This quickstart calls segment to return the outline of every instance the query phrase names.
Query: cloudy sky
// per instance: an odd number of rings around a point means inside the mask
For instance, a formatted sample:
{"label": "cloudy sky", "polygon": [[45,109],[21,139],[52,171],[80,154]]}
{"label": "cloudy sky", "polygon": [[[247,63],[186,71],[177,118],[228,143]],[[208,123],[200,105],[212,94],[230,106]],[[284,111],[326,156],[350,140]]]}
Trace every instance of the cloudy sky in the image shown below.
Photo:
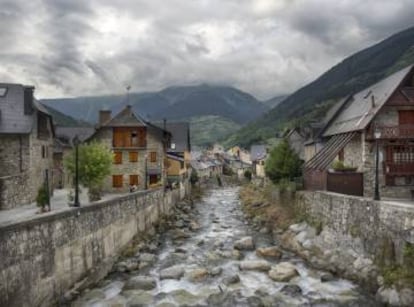
{"label": "cloudy sky", "polygon": [[348,55],[373,44],[401,30],[414,25],[414,0],[132,0],[0,0],[0,82],[14,82],[35,85],[37,98],[124,93],[126,85],[131,85],[133,92],[158,90],[171,85],[207,83],[232,85],[263,99],[293,91],[312,80]]}

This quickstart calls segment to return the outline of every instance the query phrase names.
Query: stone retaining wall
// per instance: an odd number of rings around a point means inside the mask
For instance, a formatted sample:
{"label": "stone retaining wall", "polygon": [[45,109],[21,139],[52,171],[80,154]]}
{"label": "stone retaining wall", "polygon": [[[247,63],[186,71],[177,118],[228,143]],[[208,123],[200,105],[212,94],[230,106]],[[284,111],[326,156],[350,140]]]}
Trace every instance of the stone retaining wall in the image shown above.
{"label": "stone retaining wall", "polygon": [[0,306],[49,306],[59,301],[66,291],[87,277],[88,282],[96,282],[105,276],[111,268],[118,254],[136,234],[150,229],[158,220],[160,215],[169,214],[173,205],[180,199],[179,190],[167,191],[158,190],[146,192],[138,192],[114,199],[66,211],[46,214],[38,216],[31,220],[1,227],[0,232]]}
{"label": "stone retaining wall", "polygon": [[[333,193],[316,191],[316,192],[303,191],[297,193],[296,202],[298,209],[316,222],[319,222],[333,230],[338,234],[338,238],[343,237],[342,235],[350,235],[359,240],[353,240],[347,243],[362,244],[364,251],[374,260],[384,260],[378,257],[384,257],[384,250],[390,255],[395,255],[395,260],[401,263],[403,260],[403,249],[407,243],[414,244],[414,205],[400,203],[396,203],[383,201],[379,202],[364,198]],[[359,248],[355,245],[355,249]]]}

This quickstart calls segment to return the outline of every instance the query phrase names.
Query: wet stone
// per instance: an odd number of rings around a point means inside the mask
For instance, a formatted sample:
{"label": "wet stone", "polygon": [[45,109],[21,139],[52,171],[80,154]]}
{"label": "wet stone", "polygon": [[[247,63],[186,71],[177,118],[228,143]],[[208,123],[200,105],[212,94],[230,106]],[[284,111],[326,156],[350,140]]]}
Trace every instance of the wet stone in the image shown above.
{"label": "wet stone", "polygon": [[154,278],[146,276],[136,276],[131,278],[127,281],[127,282],[124,287],[124,290],[138,289],[141,290],[151,290],[155,288],[156,286],[156,281]]}
{"label": "wet stone", "polygon": [[248,237],[244,237],[239,240],[235,242],[234,247],[235,249],[242,250],[254,250],[255,246],[254,245],[253,238],[249,236]]}
{"label": "wet stone", "polygon": [[223,278],[222,283],[227,286],[228,285],[234,284],[240,282],[240,278],[239,275],[236,274],[234,275]]}
{"label": "wet stone", "polygon": [[302,294],[302,289],[297,285],[291,284],[293,285],[285,285],[281,290],[281,292],[287,295],[295,297],[296,296],[298,296]]}
{"label": "wet stone", "polygon": [[161,280],[166,279],[175,279],[179,280],[184,274],[184,270],[182,266],[173,266],[160,271],[160,278]]}

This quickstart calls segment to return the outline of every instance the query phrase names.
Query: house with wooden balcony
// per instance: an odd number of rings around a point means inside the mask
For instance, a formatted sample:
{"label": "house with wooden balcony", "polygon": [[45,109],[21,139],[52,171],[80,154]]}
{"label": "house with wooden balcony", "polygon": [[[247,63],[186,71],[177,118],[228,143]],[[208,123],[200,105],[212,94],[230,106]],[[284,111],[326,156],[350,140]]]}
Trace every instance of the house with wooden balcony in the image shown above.
{"label": "house with wooden balcony", "polygon": [[171,134],[164,129],[156,126],[145,120],[133,110],[131,106],[127,106],[112,118],[111,111],[101,110],[99,116],[99,124],[95,133],[89,140],[102,142],[108,146],[113,152],[113,160],[112,173],[105,182],[104,187],[104,191],[115,192],[126,192],[133,188],[133,190],[142,190],[164,186],[166,183],[166,151],[170,144]]}
{"label": "house with wooden balcony", "polygon": [[[311,190],[325,190],[347,194],[372,197],[374,193],[374,188],[377,181],[381,197],[398,198],[413,198],[414,192],[414,69],[413,64],[385,78],[363,90],[356,93],[351,93],[336,104],[329,113],[326,123],[318,135],[319,151],[305,163],[304,169],[305,187]],[[335,161],[340,161],[345,167],[335,170],[333,166]],[[376,173],[378,169],[378,176],[376,181]]]}

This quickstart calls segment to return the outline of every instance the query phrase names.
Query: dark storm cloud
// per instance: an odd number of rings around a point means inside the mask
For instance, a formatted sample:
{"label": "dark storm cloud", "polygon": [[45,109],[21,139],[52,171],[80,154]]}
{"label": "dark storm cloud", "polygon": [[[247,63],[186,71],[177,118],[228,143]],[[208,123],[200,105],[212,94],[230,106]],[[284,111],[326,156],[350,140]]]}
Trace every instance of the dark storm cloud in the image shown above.
{"label": "dark storm cloud", "polygon": [[0,75],[1,81],[11,81],[36,85],[38,97],[55,96],[73,96],[115,93],[125,91],[125,85],[131,84],[134,91],[156,90],[169,85],[193,84],[202,82],[233,85],[263,98],[290,92],[309,82],[346,56],[379,41],[398,31],[411,26],[413,22],[414,4],[413,0],[340,0],[336,1],[328,0],[171,0],[89,0],[52,0],[14,1],[0,0],[0,42]]}

